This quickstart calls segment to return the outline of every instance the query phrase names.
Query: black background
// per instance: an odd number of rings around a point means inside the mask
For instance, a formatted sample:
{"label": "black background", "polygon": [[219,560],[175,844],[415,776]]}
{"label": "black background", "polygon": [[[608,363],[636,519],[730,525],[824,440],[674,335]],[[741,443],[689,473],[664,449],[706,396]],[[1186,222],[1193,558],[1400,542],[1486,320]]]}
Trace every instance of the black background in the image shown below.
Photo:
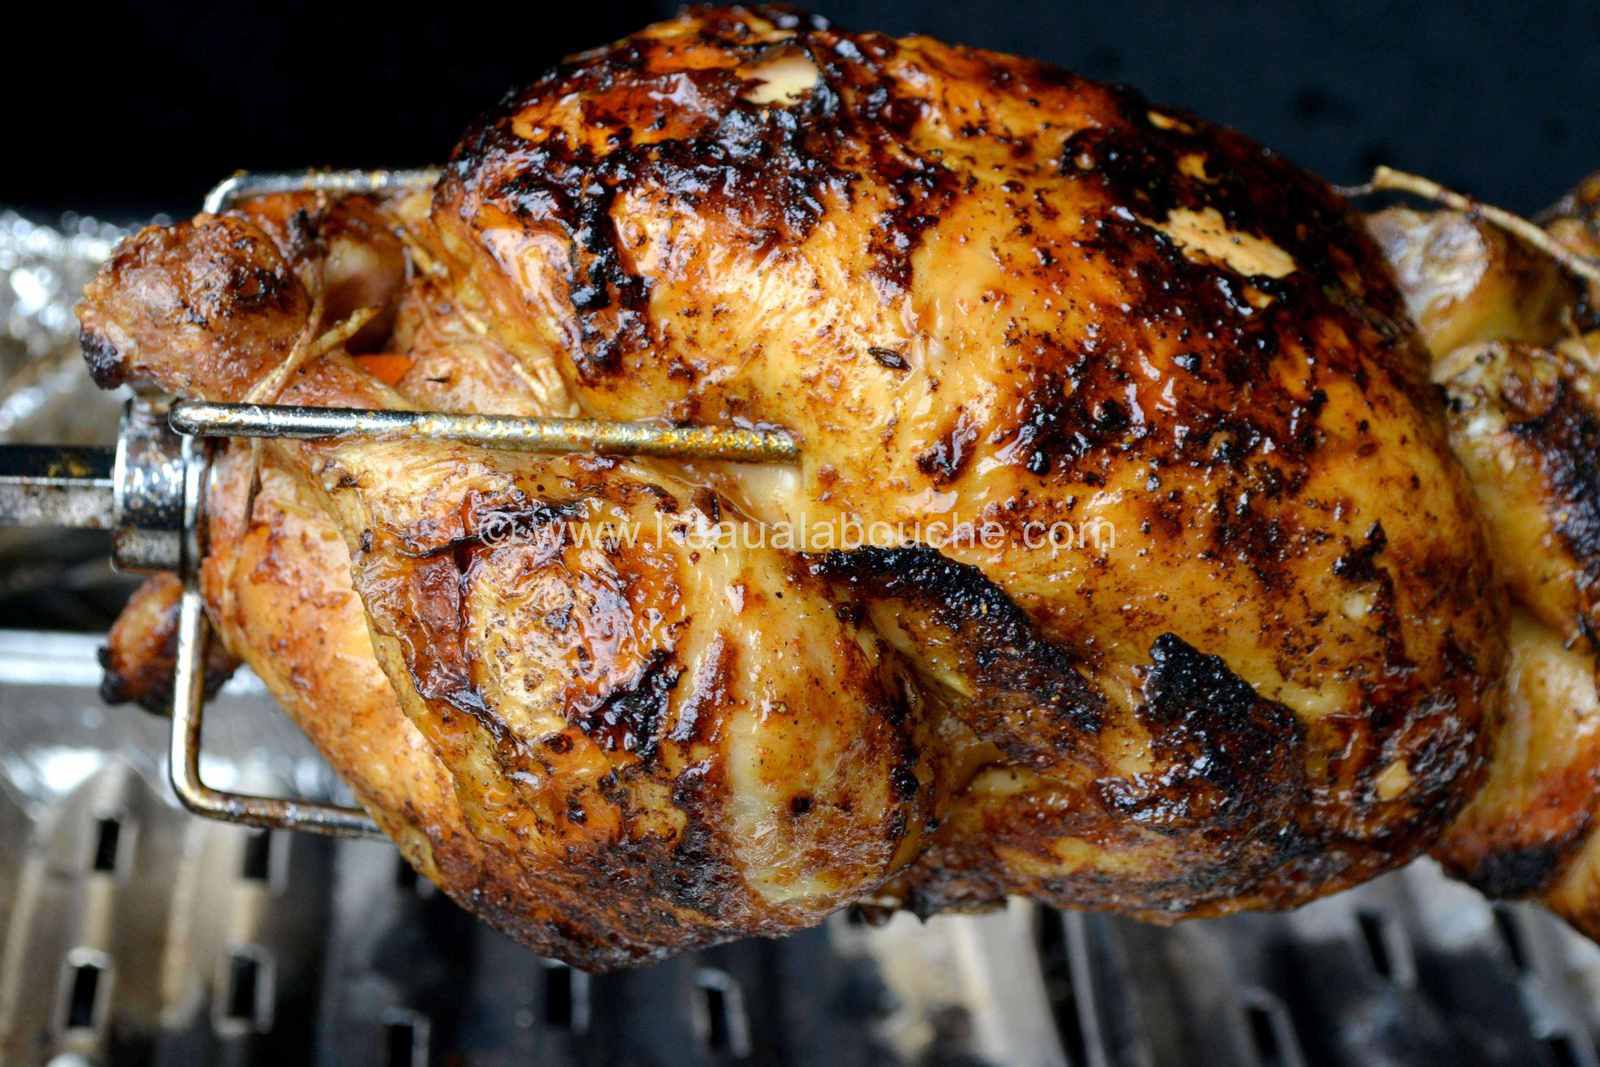
{"label": "black background", "polygon": [[[0,84],[6,109],[6,166],[0,172],[0,202],[44,215],[72,208],[118,219],[195,210],[205,189],[234,169],[440,162],[469,119],[562,54],[619,36],[676,8],[675,2],[614,1],[342,6],[286,0],[261,9],[188,1],[117,9],[61,3],[46,11],[26,5],[36,24],[0,34]],[[1348,2],[1328,5],[1196,4],[1173,2],[872,3],[867,0],[819,0],[811,7],[847,27],[926,32],[946,39],[1040,56],[1092,76],[1136,85],[1151,96],[1232,124],[1335,182],[1359,181],[1377,161],[1414,169],[1520,211],[1537,210],[1600,163],[1600,1],[1487,5]]]}

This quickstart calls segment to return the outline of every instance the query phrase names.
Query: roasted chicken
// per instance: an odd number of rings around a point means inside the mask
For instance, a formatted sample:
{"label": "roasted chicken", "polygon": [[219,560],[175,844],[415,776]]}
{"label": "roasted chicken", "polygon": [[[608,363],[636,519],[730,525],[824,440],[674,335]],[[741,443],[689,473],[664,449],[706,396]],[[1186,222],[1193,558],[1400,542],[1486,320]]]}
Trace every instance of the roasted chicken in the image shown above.
{"label": "roasted chicken", "polygon": [[[1592,931],[1586,888],[1567,876],[1594,807],[1592,530],[1589,521],[1592,349],[1553,350],[1581,301],[1560,271],[1461,216],[1393,216],[1372,226],[1327,186],[1234,132],[1036,62],[927,40],[841,32],[784,11],[697,9],[554,69],[466,135],[432,193],[385,199],[288,194],[136,235],[119,247],[79,309],[94,376],[214,400],[787,426],[802,443],[798,466],[529,455],[438,442],[356,439],[229,444],[214,465],[202,588],[226,648],[257,671],[417,868],[467,907],[544,953],[587,967],[622,966],[735,936],[793,930],[846,905],[931,911],[991,906],[1009,894],[1163,920],[1300,904],[1405,863],[1431,847],[1489,889],[1548,893]],[[124,698],[158,692],[166,587],[151,590],[111,639]],[[1464,227],[1477,244],[1429,246],[1438,225]],[[1437,268],[1474,254],[1452,284]]]}
{"label": "roasted chicken", "polygon": [[[1503,704],[1491,730],[1492,762],[1482,786],[1434,850],[1447,867],[1492,896],[1540,898],[1590,936],[1600,939],[1600,840],[1592,824],[1600,808],[1600,697],[1596,656],[1600,648],[1600,472],[1600,345],[1599,288],[1575,286],[1548,261],[1532,257],[1481,221],[1455,212],[1386,211],[1371,218],[1371,228],[1392,260],[1434,356],[1433,376],[1445,391],[1452,446],[1474,486],[1493,558],[1514,602]],[[1552,212],[1546,229],[1574,253],[1600,260],[1600,176],[1590,178]]]}

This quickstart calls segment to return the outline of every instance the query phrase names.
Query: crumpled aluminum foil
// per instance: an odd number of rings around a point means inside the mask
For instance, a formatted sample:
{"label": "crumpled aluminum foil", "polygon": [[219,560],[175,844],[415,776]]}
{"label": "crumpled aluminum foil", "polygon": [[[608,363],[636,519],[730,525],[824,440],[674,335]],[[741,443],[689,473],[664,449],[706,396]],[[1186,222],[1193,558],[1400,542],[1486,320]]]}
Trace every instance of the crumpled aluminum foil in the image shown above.
{"label": "crumpled aluminum foil", "polygon": [[[90,218],[68,214],[49,225],[0,207],[0,443],[113,445],[126,390],[108,392],[95,387],[81,359],[74,308],[86,284],[127,229]],[[103,532],[74,530],[0,529],[0,627],[24,626],[51,629],[103,630],[137,579],[111,571]]]}
{"label": "crumpled aluminum foil", "polygon": [[73,309],[85,285],[127,229],[83,216],[64,215],[55,226],[37,222],[10,210],[0,210],[0,399],[0,441],[81,444],[114,442],[123,395],[98,390],[85,372],[77,341],[78,327]]}

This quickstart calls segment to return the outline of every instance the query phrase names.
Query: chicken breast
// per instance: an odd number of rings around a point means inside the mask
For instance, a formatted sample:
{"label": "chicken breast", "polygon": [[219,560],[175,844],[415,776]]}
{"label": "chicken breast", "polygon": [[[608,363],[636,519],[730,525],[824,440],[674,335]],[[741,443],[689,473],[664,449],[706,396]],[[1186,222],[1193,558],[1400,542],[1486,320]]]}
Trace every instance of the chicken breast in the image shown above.
{"label": "chicken breast", "polygon": [[[786,13],[699,9],[561,65],[466,135],[430,199],[270,199],[130,238],[90,289],[81,311],[87,355],[102,383],[143,378],[186,397],[786,426],[802,443],[798,466],[521,456],[424,441],[273,442],[249,513],[246,472],[214,488],[206,595],[229,648],[261,672],[416,865],[464,904],[544,952],[589,967],[616,966],[743,934],[793,929],[852,902],[929,911],[990,905],[1009,893],[1162,920],[1300,903],[1402,864],[1433,843],[1474,792],[1500,702],[1507,610],[1466,478],[1451,454],[1429,364],[1378,249],[1349,207],[1323,184],[1236,134],[1044,65],[927,40],[844,33]],[[315,341],[359,303],[381,311],[348,343]],[[250,462],[235,444],[222,469]]]}

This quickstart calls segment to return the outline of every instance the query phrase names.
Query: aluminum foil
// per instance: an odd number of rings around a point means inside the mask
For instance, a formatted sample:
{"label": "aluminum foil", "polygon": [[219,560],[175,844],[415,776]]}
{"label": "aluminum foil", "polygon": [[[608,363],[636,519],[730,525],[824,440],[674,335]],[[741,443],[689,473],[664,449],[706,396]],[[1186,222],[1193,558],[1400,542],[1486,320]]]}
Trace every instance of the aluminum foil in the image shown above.
{"label": "aluminum foil", "polygon": [[[98,390],[83,367],[74,308],[84,287],[127,229],[81,216],[67,215],[48,225],[0,207],[0,443],[114,444],[125,391]],[[109,541],[102,531],[0,529],[0,628],[20,627],[103,632],[137,580],[113,573],[107,562]]]}
{"label": "aluminum foil", "polygon": [[114,441],[122,395],[98,390],[84,372],[77,340],[78,328],[73,309],[84,287],[127,229],[87,217],[64,215],[55,226],[34,221],[9,210],[0,210],[0,361],[0,441],[94,444]]}

